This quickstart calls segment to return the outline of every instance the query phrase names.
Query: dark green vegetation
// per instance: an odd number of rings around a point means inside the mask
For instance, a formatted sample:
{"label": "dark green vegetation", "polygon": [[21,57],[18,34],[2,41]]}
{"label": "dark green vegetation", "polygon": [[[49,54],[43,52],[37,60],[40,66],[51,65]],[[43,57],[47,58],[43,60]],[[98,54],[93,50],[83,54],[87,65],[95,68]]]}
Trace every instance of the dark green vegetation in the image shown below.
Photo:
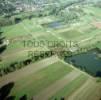
{"label": "dark green vegetation", "polygon": [[12,83],[8,83],[8,84],[3,86],[3,87],[0,88],[0,99],[3,100],[10,99],[14,99],[14,96],[9,96],[9,94],[14,85],[13,81]]}
{"label": "dark green vegetation", "polygon": [[46,58],[53,56],[55,54],[51,51],[48,51],[44,52],[43,50],[43,52],[36,55],[31,54],[34,52],[29,51],[32,53],[28,55],[30,56],[26,59],[22,61],[17,61],[19,62],[16,61],[10,64],[7,64],[5,68],[5,66],[1,66],[0,71],[0,76],[6,75],[7,74],[11,72],[13,72],[17,70],[27,66],[37,61],[39,61]]}
{"label": "dark green vegetation", "polygon": [[2,34],[2,31],[0,29],[0,54],[5,50],[7,46],[6,47],[6,43],[4,43],[5,38]]}

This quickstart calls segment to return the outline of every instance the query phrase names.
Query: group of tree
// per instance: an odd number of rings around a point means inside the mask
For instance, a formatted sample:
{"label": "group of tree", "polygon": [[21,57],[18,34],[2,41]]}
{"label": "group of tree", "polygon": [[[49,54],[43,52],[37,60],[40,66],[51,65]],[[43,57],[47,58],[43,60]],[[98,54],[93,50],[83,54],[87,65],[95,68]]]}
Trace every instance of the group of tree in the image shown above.
{"label": "group of tree", "polygon": [[98,7],[101,8],[101,1],[100,0],[94,4],[96,6],[94,7]]}
{"label": "group of tree", "polygon": [[[28,13],[27,17],[25,14],[24,17],[19,18],[22,20],[25,19],[30,19],[32,17],[42,17],[51,15],[55,15],[57,16],[62,15],[60,16],[64,19],[63,20],[67,22],[67,21],[72,20],[77,18],[77,14],[74,12],[69,12],[71,13],[63,12],[65,13],[61,12],[66,8],[76,3],[82,2],[82,0],[78,0],[73,2],[73,1],[64,2],[62,3],[57,0],[58,1],[54,2],[52,0],[51,4],[49,0],[47,0],[47,3],[45,4],[43,4],[44,2],[44,0],[43,1],[41,0],[40,1],[40,3],[37,2],[39,1],[33,0],[1,0],[0,3],[0,14],[6,16],[6,18],[1,18],[0,21],[0,26],[3,26],[15,24],[15,22],[14,18],[12,19],[11,17],[15,14],[17,6],[16,8],[16,6],[17,2],[20,7],[24,8],[26,4],[26,8],[28,4],[29,6],[28,10],[29,9],[33,9],[30,7],[36,7],[36,10],[35,10],[30,13],[30,11],[27,11],[27,15]],[[21,12],[19,13],[17,14],[19,15],[23,13]],[[25,11],[23,10],[24,13],[26,10],[25,8]],[[38,7],[35,6],[39,5],[38,6]]]}
{"label": "group of tree", "polygon": [[7,45],[5,44],[4,43],[5,37],[1,34],[4,32],[1,31],[1,27],[0,30],[0,54],[6,49]]}
{"label": "group of tree", "polygon": [[15,72],[14,71],[22,68],[30,64],[43,59],[49,57],[50,57],[55,54],[51,51],[47,51],[38,55],[34,55],[31,57],[25,60],[18,62],[14,62],[9,65],[5,67],[1,66],[0,71],[0,76],[6,75],[7,74],[11,72]]}
{"label": "group of tree", "polygon": [[[7,16],[0,18],[0,27],[12,25],[17,24],[24,20],[25,19],[29,19],[30,21],[32,17],[36,17],[35,16],[34,14],[28,14],[30,13],[26,14],[23,14],[19,17],[15,16],[11,17],[12,16]],[[20,15],[20,14],[19,13],[19,15]]]}
{"label": "group of tree", "polygon": [[8,0],[0,0],[0,14],[3,15],[8,15],[13,13],[16,9],[12,1]]}
{"label": "group of tree", "polygon": [[[16,96],[14,96],[10,95],[11,91],[14,86],[14,82],[11,82],[1,87],[0,88],[0,100],[15,100]],[[19,100],[28,100],[27,95],[24,95],[20,97]]]}
{"label": "group of tree", "polygon": [[5,85],[0,88],[0,100],[14,100],[15,96],[9,96],[10,93],[14,85],[14,82],[10,82],[12,83],[9,83]]}
{"label": "group of tree", "polygon": [[72,21],[77,20],[79,18],[76,12],[61,12],[61,17],[64,22],[68,23]]}

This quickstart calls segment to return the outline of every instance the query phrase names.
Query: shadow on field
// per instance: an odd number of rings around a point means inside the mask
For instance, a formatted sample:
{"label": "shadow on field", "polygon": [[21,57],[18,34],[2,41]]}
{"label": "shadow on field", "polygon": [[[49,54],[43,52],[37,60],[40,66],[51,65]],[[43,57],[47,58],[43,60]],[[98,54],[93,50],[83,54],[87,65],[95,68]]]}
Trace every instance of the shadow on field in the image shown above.
{"label": "shadow on field", "polygon": [[5,45],[1,47],[0,48],[0,54],[3,53],[7,46]]}
{"label": "shadow on field", "polygon": [[96,77],[101,77],[101,71],[97,71],[99,72],[96,72]]}
{"label": "shadow on field", "polygon": [[15,96],[9,96],[9,95],[11,91],[14,86],[14,82],[10,82],[12,83],[9,83],[0,88],[0,100],[14,100],[15,98]]}
{"label": "shadow on field", "polygon": [[21,97],[20,100],[27,100],[27,95],[25,95]]}
{"label": "shadow on field", "polygon": [[5,37],[2,36],[3,32],[0,31],[0,55],[7,47],[6,43],[5,45],[4,43]]}

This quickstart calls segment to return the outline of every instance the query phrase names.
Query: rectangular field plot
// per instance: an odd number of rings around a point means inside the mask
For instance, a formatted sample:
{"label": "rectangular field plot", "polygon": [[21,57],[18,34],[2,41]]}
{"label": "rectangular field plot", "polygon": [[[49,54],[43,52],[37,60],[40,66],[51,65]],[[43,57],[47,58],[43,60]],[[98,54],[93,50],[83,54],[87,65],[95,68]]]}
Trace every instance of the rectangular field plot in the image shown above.
{"label": "rectangular field plot", "polygon": [[34,32],[42,32],[45,30],[38,24],[36,25],[37,22],[35,22],[32,20],[27,20],[27,19],[17,24],[9,26],[3,27],[2,29],[4,33],[4,36],[8,38],[13,38],[18,36],[27,35],[34,34]]}
{"label": "rectangular field plot", "polygon": [[86,75],[81,74],[80,76],[79,76],[68,84],[61,90],[57,92],[54,96],[50,98],[50,100],[54,100],[56,98],[58,100],[60,100],[62,97],[67,98],[69,97],[67,96],[71,96],[70,95],[74,93],[72,92],[74,92],[81,86],[85,83],[88,78]]}
{"label": "rectangular field plot", "polygon": [[38,37],[39,41],[41,40],[54,41],[58,40],[58,38],[54,35],[51,34],[53,33],[46,33],[46,35],[43,35]]}
{"label": "rectangular field plot", "polygon": [[21,23],[18,24],[5,27],[2,28],[2,29],[4,32],[4,36],[7,36],[5,37],[10,38],[23,35],[27,35],[28,34]]}
{"label": "rectangular field plot", "polygon": [[54,21],[55,20],[56,20],[55,16],[48,16],[44,17],[35,19],[39,21],[38,22],[40,25],[44,23],[49,23]]}
{"label": "rectangular field plot", "polygon": [[[60,79],[66,75],[67,74],[71,72],[72,70],[73,69],[64,64],[60,62],[56,62],[56,63],[50,65],[43,69],[38,71],[39,72],[33,73],[27,76],[22,78],[19,80],[15,82],[15,85],[12,91],[11,95],[16,95],[16,99],[17,98],[16,100],[18,100],[18,98],[24,95],[25,93],[28,97],[28,98],[32,97],[37,94],[41,91],[45,89],[44,88],[48,87],[50,85],[56,81]],[[22,72],[22,74],[25,73],[27,72]],[[40,66],[41,68],[41,65]],[[34,68],[33,69],[34,71]]]}
{"label": "rectangular field plot", "polygon": [[91,14],[97,18],[101,18],[101,11],[100,7],[87,7],[83,10],[88,14]]}
{"label": "rectangular field plot", "polygon": [[58,34],[65,39],[70,39],[75,38],[82,35],[82,33],[77,30],[68,30],[70,31],[65,31],[61,33]]}

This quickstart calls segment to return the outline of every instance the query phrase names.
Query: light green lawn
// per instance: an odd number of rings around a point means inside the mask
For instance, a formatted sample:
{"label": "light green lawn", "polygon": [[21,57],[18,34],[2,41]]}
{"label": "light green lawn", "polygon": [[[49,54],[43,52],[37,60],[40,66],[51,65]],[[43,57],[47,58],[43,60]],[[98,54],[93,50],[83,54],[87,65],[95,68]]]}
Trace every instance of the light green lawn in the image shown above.
{"label": "light green lawn", "polygon": [[35,32],[42,32],[43,30],[43,28],[34,24],[36,22],[32,21],[35,19],[29,20],[27,20],[27,19],[23,21],[18,24],[13,25],[4,27],[2,29],[3,33],[4,31],[3,35],[8,38],[13,38],[19,36],[27,35]]}
{"label": "light green lawn", "polygon": [[4,32],[3,35],[8,38],[12,38],[17,36],[26,35],[27,35],[27,33],[22,24],[20,22],[19,24],[8,26],[2,28],[3,32]]}
{"label": "light green lawn", "polygon": [[79,30],[74,29],[72,30],[66,31],[58,34],[60,35],[60,36],[66,39],[75,38],[83,34],[78,31]]}

